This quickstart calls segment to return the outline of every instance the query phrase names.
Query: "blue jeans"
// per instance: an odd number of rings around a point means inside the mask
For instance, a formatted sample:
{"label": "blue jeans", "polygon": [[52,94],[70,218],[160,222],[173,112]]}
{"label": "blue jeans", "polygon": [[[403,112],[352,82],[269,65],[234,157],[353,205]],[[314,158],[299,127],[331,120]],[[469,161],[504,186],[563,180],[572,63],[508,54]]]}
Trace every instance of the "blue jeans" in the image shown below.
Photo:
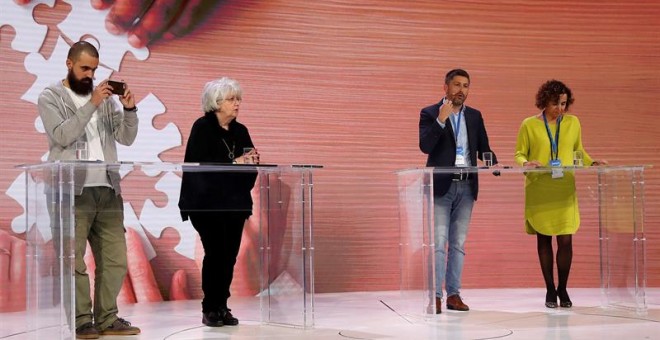
{"label": "blue jeans", "polygon": [[444,282],[448,297],[459,293],[465,254],[464,248],[474,203],[474,197],[468,181],[457,181],[452,183],[447,193],[440,197],[434,197],[434,224],[435,262],[436,296],[442,298],[443,294],[442,286]]}

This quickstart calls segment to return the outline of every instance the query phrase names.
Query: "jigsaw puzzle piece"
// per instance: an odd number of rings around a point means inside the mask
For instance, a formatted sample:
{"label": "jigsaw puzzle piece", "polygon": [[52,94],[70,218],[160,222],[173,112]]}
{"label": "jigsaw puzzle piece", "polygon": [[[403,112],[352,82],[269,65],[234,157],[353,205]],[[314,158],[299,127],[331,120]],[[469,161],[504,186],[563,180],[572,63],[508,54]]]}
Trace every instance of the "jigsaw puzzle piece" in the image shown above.
{"label": "jigsaw puzzle piece", "polygon": [[7,25],[13,27],[15,33],[15,37],[11,44],[12,49],[23,52],[37,52],[42,46],[47,34],[48,27],[37,23],[33,17],[33,10],[37,5],[44,4],[50,7],[54,7],[55,0],[35,0],[26,5],[19,5],[9,0],[3,0],[0,4],[0,27]]}
{"label": "jigsaw puzzle piece", "polygon": [[[163,114],[166,109],[163,103],[154,95],[151,93],[137,104],[139,120],[138,134],[134,143],[130,146],[118,145],[117,147],[119,159],[123,161],[142,162],[162,162],[159,156],[162,152],[181,145],[182,141],[182,137],[180,131],[174,123],[169,123],[162,129],[156,129],[153,125],[153,120],[156,115]],[[157,176],[161,171],[154,169],[144,168],[143,172],[149,176]]]}
{"label": "jigsaw puzzle piece", "polygon": [[130,52],[139,60],[146,60],[149,56],[149,51],[147,47],[139,48],[132,47],[128,42],[127,34],[115,35],[108,32],[105,27],[105,18],[110,9],[102,10],[95,9],[91,6],[90,1],[82,1],[64,0],[72,6],[72,10],[64,21],[59,24],[58,27],[62,33],[72,40],[77,41],[88,35],[94,37],[99,43],[99,51],[101,58],[101,63],[116,71],[120,69],[121,63],[126,53]]}
{"label": "jigsaw puzzle piece", "polygon": [[[39,238],[45,242],[51,241],[52,237],[50,218],[47,208],[46,198],[44,194],[45,190],[45,186],[44,182],[36,182],[29,176],[26,183],[26,175],[24,171],[14,180],[5,193],[23,207],[23,213],[14,218],[11,223],[12,231],[18,234],[25,234],[27,228],[31,229],[36,226],[36,229],[42,237]],[[30,199],[26,207],[26,184],[30,194]]]}
{"label": "jigsaw puzzle piece", "polygon": [[157,207],[151,199],[146,200],[140,216],[140,222],[146,231],[159,238],[166,227],[172,227],[177,230],[180,236],[179,244],[174,248],[176,252],[190,259],[194,259],[196,237],[196,233],[190,221],[182,222],[178,206],[181,178],[172,172],[166,172],[156,184],[155,189],[162,192],[168,197],[167,204],[163,207]]}

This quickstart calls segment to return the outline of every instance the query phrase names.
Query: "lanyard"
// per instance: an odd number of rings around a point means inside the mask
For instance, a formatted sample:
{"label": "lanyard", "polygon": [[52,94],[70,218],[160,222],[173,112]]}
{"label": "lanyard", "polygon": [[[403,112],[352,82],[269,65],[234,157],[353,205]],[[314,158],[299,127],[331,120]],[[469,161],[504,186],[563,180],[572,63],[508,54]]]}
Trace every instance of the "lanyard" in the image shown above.
{"label": "lanyard", "polygon": [[554,160],[558,159],[558,147],[560,128],[560,124],[563,116],[559,116],[556,121],[557,122],[557,126],[555,136],[554,140],[553,138],[549,127],[549,125],[544,111],[543,113],[543,117],[546,129],[551,145],[551,159]]}
{"label": "lanyard", "polygon": [[455,122],[453,115],[454,114],[450,115],[450,120],[455,133],[455,138],[456,144],[458,147],[458,139],[460,131],[461,124],[461,120],[463,113],[463,108],[459,111],[457,120]]}

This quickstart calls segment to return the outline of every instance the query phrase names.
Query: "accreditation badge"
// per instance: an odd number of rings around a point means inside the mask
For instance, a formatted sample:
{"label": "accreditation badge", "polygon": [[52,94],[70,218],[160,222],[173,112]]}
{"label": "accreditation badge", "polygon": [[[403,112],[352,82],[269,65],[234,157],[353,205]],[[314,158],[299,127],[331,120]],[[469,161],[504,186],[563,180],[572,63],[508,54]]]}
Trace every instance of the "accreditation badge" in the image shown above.
{"label": "accreditation badge", "polygon": [[463,148],[461,147],[457,147],[456,150],[456,154],[455,165],[458,166],[466,166],[467,162],[466,164],[465,152]]}
{"label": "accreditation badge", "polygon": [[561,162],[559,159],[554,159],[550,161],[550,165],[552,169],[552,178],[554,179],[558,179],[563,178],[564,174],[563,175],[563,170]]}

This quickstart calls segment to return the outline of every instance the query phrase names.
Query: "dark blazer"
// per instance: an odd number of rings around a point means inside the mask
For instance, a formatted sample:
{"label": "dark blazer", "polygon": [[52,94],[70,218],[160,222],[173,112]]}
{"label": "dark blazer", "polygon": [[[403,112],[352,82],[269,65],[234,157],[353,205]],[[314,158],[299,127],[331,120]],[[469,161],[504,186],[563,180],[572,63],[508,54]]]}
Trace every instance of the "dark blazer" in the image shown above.
{"label": "dark blazer", "polygon": [[[251,215],[253,202],[250,192],[256,181],[256,171],[225,172],[203,172],[196,168],[184,166],[179,203],[182,219],[187,220],[190,212],[210,210],[217,211],[240,211],[245,212],[247,216]],[[231,165],[233,160],[229,156],[230,149],[234,150],[234,158],[242,156],[244,147],[254,147],[247,128],[235,120],[230,123],[228,130],[224,130],[220,126],[215,113],[209,112],[197,120],[193,125],[186,147],[184,162],[189,163],[214,164],[219,165]]]}
{"label": "dark blazer", "polygon": [[[448,117],[445,123],[445,129],[438,124],[437,119],[442,101],[438,103],[427,107],[420,111],[419,134],[419,146],[422,152],[428,155],[426,166],[433,167],[448,167],[455,166],[456,150],[456,144],[452,125]],[[477,166],[477,155],[481,160],[483,152],[493,152],[493,164],[497,163],[496,155],[490,148],[487,134],[481,112],[465,105],[464,115],[467,131],[471,166]],[[434,184],[434,196],[442,196],[447,193],[452,180],[452,174],[435,174],[433,178]],[[473,178],[470,182],[475,201],[478,195],[478,177],[475,173]]]}

